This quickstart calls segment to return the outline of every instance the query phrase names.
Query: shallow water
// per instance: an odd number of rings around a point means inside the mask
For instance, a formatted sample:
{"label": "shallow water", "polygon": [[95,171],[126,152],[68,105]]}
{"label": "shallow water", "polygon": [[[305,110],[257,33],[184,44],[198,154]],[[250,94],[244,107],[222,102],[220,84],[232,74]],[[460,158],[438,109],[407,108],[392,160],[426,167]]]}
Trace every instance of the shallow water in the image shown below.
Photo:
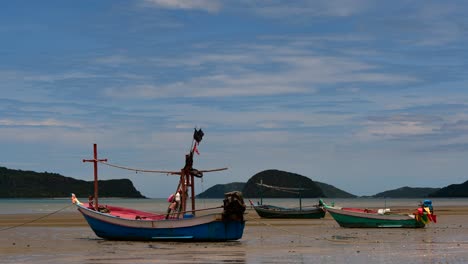
{"label": "shallow water", "polygon": [[[57,198],[53,199],[0,199],[0,214],[46,213],[50,213],[70,205],[71,201],[69,198]],[[338,206],[370,208],[382,208],[418,206],[419,202],[427,198],[404,198],[400,199],[366,198],[348,198],[344,199],[324,198],[324,202],[330,203],[334,202]],[[102,198],[98,201],[103,204],[126,207],[153,212],[165,212],[169,203],[165,198],[147,199]],[[436,198],[432,200],[435,209],[446,206],[468,206],[468,198]],[[263,204],[272,204],[287,207],[299,207],[299,199],[263,199]],[[222,205],[223,199],[197,199],[196,209],[216,207]],[[318,199],[314,198],[302,199],[302,206],[310,206],[318,203]],[[257,203],[261,199],[253,197],[252,202]],[[87,202],[87,198],[83,198],[77,197],[83,202]],[[63,211],[74,211],[73,206]],[[247,206],[249,199],[245,199]],[[190,201],[188,207],[190,209]]]}

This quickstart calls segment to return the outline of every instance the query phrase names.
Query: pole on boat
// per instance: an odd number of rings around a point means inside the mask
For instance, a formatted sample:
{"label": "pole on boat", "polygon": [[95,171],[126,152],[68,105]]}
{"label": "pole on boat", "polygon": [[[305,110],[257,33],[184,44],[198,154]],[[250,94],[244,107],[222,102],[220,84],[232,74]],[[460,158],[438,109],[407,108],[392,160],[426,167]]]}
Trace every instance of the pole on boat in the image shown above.
{"label": "pole on boat", "polygon": [[[181,207],[183,212],[187,211],[186,210],[186,202],[187,184],[187,180],[186,176],[185,169],[182,169],[181,172],[180,184],[179,184],[181,188],[180,190],[181,200]],[[178,217],[180,216],[180,212],[179,210]]]}
{"label": "pole on boat", "polygon": [[263,205],[263,179],[261,179],[260,184],[261,182],[262,187],[261,185],[260,191],[261,195],[260,200],[260,205]]}
{"label": "pole on boat", "polygon": [[[194,135],[194,139],[192,143],[190,151],[185,157],[185,166],[181,169],[180,176],[180,180],[179,184],[181,193],[181,207],[183,212],[186,212],[187,210],[188,187],[190,186],[191,192],[191,200],[192,214],[195,215],[195,200],[194,181],[194,177],[191,173],[193,169],[193,156],[195,149],[196,145],[195,140],[195,133]],[[197,130],[194,131],[197,133]]]}
{"label": "pole on boat", "polygon": [[300,186],[298,193],[299,193],[299,206],[301,212],[302,210],[302,189],[301,191],[302,187],[302,184],[298,185]]}
{"label": "pole on boat", "polygon": [[195,197],[194,180],[194,175],[190,175],[191,189],[191,197],[192,211],[192,215],[195,216]]}
{"label": "pole on boat", "polygon": [[181,193],[182,211],[185,212],[187,211],[187,203],[188,187],[191,187],[191,204],[192,214],[195,215],[195,199],[194,180],[194,176],[182,169],[181,174],[180,184],[181,188]]}
{"label": "pole on boat", "polygon": [[301,212],[302,210],[302,198],[301,191],[299,191],[299,206]]}
{"label": "pole on boat", "polygon": [[83,159],[83,162],[93,162],[94,164],[94,205],[96,212],[98,209],[98,168],[97,163],[100,162],[107,162],[107,159],[98,159],[97,156],[97,145],[96,143],[93,145],[94,159],[88,159],[90,160]]}

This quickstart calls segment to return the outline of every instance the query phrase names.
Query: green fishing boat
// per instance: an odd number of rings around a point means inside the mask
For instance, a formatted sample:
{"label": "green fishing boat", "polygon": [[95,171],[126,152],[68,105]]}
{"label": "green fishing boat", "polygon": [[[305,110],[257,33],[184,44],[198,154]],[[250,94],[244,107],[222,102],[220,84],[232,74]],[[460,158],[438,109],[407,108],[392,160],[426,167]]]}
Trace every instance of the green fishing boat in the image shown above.
{"label": "green fishing boat", "polygon": [[430,200],[425,200],[421,207],[417,208],[414,213],[407,214],[390,212],[390,209],[380,209],[376,210],[372,209],[349,208],[330,206],[320,201],[325,209],[341,227],[368,228],[422,228],[430,222],[436,222],[436,215],[433,214],[432,203]]}
{"label": "green fishing boat", "polygon": [[249,201],[251,205],[260,217],[265,218],[276,218],[299,219],[319,219],[324,217],[326,213],[323,207],[319,205],[303,206],[302,201],[301,192],[308,189],[301,188],[283,187],[274,186],[265,184],[262,182],[256,184],[262,187],[273,189],[279,191],[291,193],[299,195],[299,207],[289,207],[289,208],[272,205],[263,204],[263,197],[261,197],[261,201],[256,206],[250,199]]}

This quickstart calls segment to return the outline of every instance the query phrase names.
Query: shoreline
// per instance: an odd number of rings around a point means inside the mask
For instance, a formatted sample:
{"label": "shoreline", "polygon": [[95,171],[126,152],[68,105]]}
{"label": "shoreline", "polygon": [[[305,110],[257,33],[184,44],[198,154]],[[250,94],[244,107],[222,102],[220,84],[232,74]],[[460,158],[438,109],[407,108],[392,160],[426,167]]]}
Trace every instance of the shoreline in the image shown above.
{"label": "shoreline", "polygon": [[[0,214],[0,227],[4,228],[18,225],[25,226],[56,227],[84,227],[89,226],[79,211],[62,211],[62,212],[43,214],[45,213],[29,213],[7,214]],[[468,207],[460,205],[461,206],[447,206],[435,208],[435,213],[439,219],[444,216],[457,216],[464,215],[468,217]],[[248,206],[246,212],[247,212],[246,219],[247,219],[246,226],[252,225],[252,221],[274,222],[280,220],[291,222],[292,226],[298,221],[295,219],[291,220],[285,219],[270,219],[260,218],[250,206]],[[392,212],[411,213],[414,209],[414,207],[406,206],[400,206],[398,207],[391,207]],[[307,220],[318,222],[322,221],[333,220],[327,212],[324,219]]]}

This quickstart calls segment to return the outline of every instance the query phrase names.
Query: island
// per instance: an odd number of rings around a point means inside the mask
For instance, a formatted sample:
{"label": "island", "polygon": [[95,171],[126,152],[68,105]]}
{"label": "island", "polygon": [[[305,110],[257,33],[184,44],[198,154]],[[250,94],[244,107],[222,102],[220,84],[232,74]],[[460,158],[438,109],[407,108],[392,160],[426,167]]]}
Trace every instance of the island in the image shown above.
{"label": "island", "polygon": [[[86,197],[94,193],[94,181],[89,181],[79,180],[61,175],[56,173],[27,171],[11,169],[4,167],[0,167],[0,198],[45,198],[68,197],[74,192],[77,196]],[[98,180],[100,197],[145,198],[134,186],[132,182],[128,179],[115,179],[111,180]]]}
{"label": "island", "polygon": [[239,182],[224,184],[218,184],[201,193],[196,197],[201,198],[220,198],[224,197],[224,193],[237,190],[241,190],[245,197],[254,198],[262,196],[266,198],[297,198],[299,194],[277,191],[278,190],[265,189],[256,184],[262,182],[265,184],[276,186],[296,188],[301,188],[306,189],[300,193],[302,198],[315,198],[319,197],[338,198],[353,198],[357,196],[339,189],[331,185],[312,180],[305,176],[294,173],[279,170],[271,169],[269,170],[265,170],[254,175],[245,183]]}

